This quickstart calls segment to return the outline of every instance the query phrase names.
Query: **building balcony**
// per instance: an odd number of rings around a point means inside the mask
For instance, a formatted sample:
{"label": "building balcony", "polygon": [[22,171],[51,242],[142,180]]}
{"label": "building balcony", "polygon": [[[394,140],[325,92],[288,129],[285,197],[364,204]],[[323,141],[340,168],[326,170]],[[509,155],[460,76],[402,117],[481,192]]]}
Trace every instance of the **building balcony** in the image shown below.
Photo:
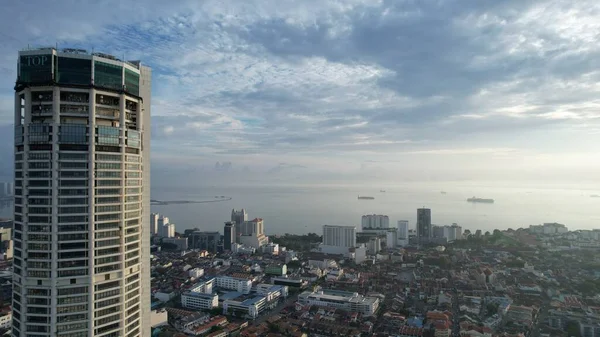
{"label": "building balcony", "polygon": [[60,96],[61,103],[63,102],[71,104],[86,105],[90,104],[89,103],[89,95],[86,93],[67,93],[63,92]]}
{"label": "building balcony", "polygon": [[82,116],[86,116],[89,115],[88,105],[61,105],[60,108],[60,113],[63,114]]}
{"label": "building balcony", "polygon": [[119,119],[120,117],[120,113],[119,109],[116,109],[108,107],[104,107],[96,106],[96,117],[100,117],[114,119]]}

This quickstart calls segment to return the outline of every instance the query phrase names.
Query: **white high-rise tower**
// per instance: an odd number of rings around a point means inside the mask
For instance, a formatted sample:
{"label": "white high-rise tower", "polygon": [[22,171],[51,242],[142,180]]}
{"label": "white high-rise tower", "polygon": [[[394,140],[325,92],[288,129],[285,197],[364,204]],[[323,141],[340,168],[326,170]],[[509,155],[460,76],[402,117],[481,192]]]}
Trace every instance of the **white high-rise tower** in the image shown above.
{"label": "white high-rise tower", "polygon": [[13,310],[12,336],[104,337],[150,336],[150,161],[150,124],[151,70],[137,62],[125,62],[106,54],[89,54],[85,50],[43,48],[20,52],[15,90],[15,176]]}

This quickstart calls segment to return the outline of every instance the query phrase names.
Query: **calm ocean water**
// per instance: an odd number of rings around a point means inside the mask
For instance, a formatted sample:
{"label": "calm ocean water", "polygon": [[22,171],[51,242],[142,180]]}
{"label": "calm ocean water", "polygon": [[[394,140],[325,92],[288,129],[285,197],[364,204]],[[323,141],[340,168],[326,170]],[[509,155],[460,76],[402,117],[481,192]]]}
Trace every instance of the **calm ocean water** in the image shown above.
{"label": "calm ocean water", "polygon": [[[260,217],[265,220],[265,231],[269,234],[320,232],[322,224],[347,225],[360,225],[360,217],[364,214],[389,214],[391,224],[395,225],[398,219],[408,220],[412,229],[415,225],[417,208],[425,206],[432,209],[432,223],[441,225],[457,223],[464,229],[490,231],[494,229],[518,228],[545,222],[560,222],[572,229],[587,229],[600,228],[600,198],[590,198],[591,194],[600,194],[598,190],[572,187],[549,188],[545,187],[509,187],[498,184],[452,183],[431,184],[414,183],[400,186],[341,187],[321,186],[256,186],[177,188],[152,188],[152,198],[162,200],[211,200],[220,195],[232,197],[232,201],[198,204],[152,206],[152,211],[167,215],[176,226],[178,231],[197,227],[203,230],[215,230],[222,231],[224,222],[229,220],[231,209],[246,208],[251,218]],[[473,196],[496,199],[494,204],[471,204],[464,200]],[[4,208],[0,210],[0,216],[10,217],[12,209]],[[357,195],[373,196],[376,200],[357,200]],[[385,194],[379,189],[386,189]]]}
{"label": "calm ocean water", "polygon": [[[153,206],[151,211],[165,214],[176,224],[178,231],[197,227],[203,230],[222,230],[224,221],[228,221],[232,208],[246,208],[250,218],[261,217],[265,222],[265,231],[269,234],[320,232],[323,224],[344,225],[359,225],[362,214],[385,214],[390,216],[390,223],[394,225],[400,220],[408,220],[412,229],[415,225],[417,208],[425,206],[432,209],[432,223],[441,225],[457,223],[464,229],[490,231],[496,228],[503,229],[525,227],[546,222],[562,222],[571,229],[587,229],[600,228],[600,198],[590,198],[597,191],[574,188],[522,188],[462,183],[447,184],[415,183],[401,186],[362,187],[296,186],[208,187],[189,189],[167,189],[153,190],[153,198],[161,200],[209,200],[222,195],[232,197],[231,201],[201,204]],[[496,199],[494,204],[470,204],[465,199],[473,196]],[[374,196],[376,200],[357,200],[358,195]]]}

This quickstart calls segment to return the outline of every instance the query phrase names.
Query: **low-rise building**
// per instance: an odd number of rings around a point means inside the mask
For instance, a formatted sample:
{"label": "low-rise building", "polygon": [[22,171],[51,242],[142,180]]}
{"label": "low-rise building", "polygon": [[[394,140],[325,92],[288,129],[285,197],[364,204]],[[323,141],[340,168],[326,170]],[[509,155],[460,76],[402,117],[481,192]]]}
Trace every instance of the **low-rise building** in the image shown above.
{"label": "low-rise building", "polygon": [[217,316],[212,318],[200,325],[192,327],[183,332],[197,336],[206,334],[211,331],[214,327],[220,327],[228,324],[227,318],[222,316]]}
{"label": "low-rise building", "polygon": [[235,278],[227,276],[224,276],[215,278],[215,285],[218,287],[231,290],[234,290],[243,294],[247,294],[251,292],[252,286],[252,281],[247,279],[239,278]]}
{"label": "low-rise building", "polygon": [[288,287],[286,286],[266,284],[258,284],[255,289],[257,294],[265,296],[268,302],[272,302],[281,298],[286,298],[288,295]]}
{"label": "low-rise building", "polygon": [[173,244],[177,246],[177,250],[187,250],[188,248],[188,239],[184,237],[185,238],[165,237],[162,239],[162,243],[166,243]]}
{"label": "low-rise building", "polygon": [[183,307],[187,309],[193,309],[197,310],[210,309],[218,307],[218,294],[209,294],[198,292],[188,291],[181,294],[181,302]]}
{"label": "low-rise building", "polygon": [[269,275],[273,275],[282,276],[287,274],[287,265],[285,264],[274,264],[267,266],[264,271],[265,274]]}
{"label": "low-rise building", "polygon": [[223,305],[223,314],[230,314],[237,317],[245,317],[253,319],[257,318],[265,309],[267,301],[265,296],[259,296],[247,297],[245,296],[240,298],[224,300]]}
{"label": "low-rise building", "polygon": [[351,292],[320,289],[316,291],[306,291],[300,294],[298,301],[300,304],[307,305],[313,305],[337,308],[353,312],[357,312],[367,316],[373,315],[377,310],[379,306],[379,299],[376,297],[367,297]]}
{"label": "low-rise building", "polygon": [[188,271],[188,275],[193,278],[198,278],[203,276],[204,274],[204,269],[200,268],[194,268]]}
{"label": "low-rise building", "polygon": [[271,282],[276,285],[284,285],[290,287],[295,287],[299,288],[305,285],[306,282],[301,278],[289,278],[288,276],[285,276],[281,277],[275,277],[271,278]]}
{"label": "low-rise building", "polygon": [[6,329],[10,328],[12,319],[12,311],[4,311],[0,316],[0,328],[2,328]]}

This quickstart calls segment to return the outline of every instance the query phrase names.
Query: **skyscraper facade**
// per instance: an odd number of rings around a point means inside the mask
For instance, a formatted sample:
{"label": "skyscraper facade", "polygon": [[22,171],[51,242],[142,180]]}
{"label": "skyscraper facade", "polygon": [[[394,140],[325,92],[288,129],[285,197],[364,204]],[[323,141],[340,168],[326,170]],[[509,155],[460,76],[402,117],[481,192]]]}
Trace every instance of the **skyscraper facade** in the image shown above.
{"label": "skyscraper facade", "polygon": [[224,228],[224,236],[223,249],[226,250],[230,251],[232,250],[232,246],[235,242],[236,244],[237,237],[236,230],[236,226],[235,222],[226,222]]}
{"label": "skyscraper facade", "polygon": [[323,245],[329,246],[344,247],[351,248],[356,246],[356,227],[352,226],[341,226],[323,225]]}
{"label": "skyscraper facade", "polygon": [[409,224],[408,220],[398,220],[397,224],[398,232],[398,239],[404,239],[408,240],[409,236],[409,227],[408,229]]}
{"label": "skyscraper facade", "polygon": [[233,209],[231,215],[231,221],[236,223],[235,224],[239,226],[243,224],[244,222],[248,221],[248,215],[245,209],[237,210]]}
{"label": "skyscraper facade", "polygon": [[371,215],[363,215],[361,219],[362,229],[385,229],[389,228],[389,217],[386,215],[381,215],[373,214]]}
{"label": "skyscraper facade", "polygon": [[160,215],[157,213],[152,213],[150,217],[150,222],[151,234],[153,235],[157,235],[159,230],[158,224]]}
{"label": "skyscraper facade", "polygon": [[431,213],[431,209],[425,208],[419,208],[417,211],[417,238],[419,243],[425,243],[429,242],[432,237]]}
{"label": "skyscraper facade", "polygon": [[221,236],[219,232],[195,231],[188,236],[188,247],[192,249],[197,249],[206,250],[211,253],[215,253],[218,251],[218,247],[221,240]]}
{"label": "skyscraper facade", "polygon": [[150,160],[150,114],[151,70],[137,62],[125,62],[106,54],[91,54],[79,49],[43,48],[19,52],[18,75],[15,87],[15,174],[13,306],[12,336],[32,336],[85,337],[98,336],[150,336]]}

